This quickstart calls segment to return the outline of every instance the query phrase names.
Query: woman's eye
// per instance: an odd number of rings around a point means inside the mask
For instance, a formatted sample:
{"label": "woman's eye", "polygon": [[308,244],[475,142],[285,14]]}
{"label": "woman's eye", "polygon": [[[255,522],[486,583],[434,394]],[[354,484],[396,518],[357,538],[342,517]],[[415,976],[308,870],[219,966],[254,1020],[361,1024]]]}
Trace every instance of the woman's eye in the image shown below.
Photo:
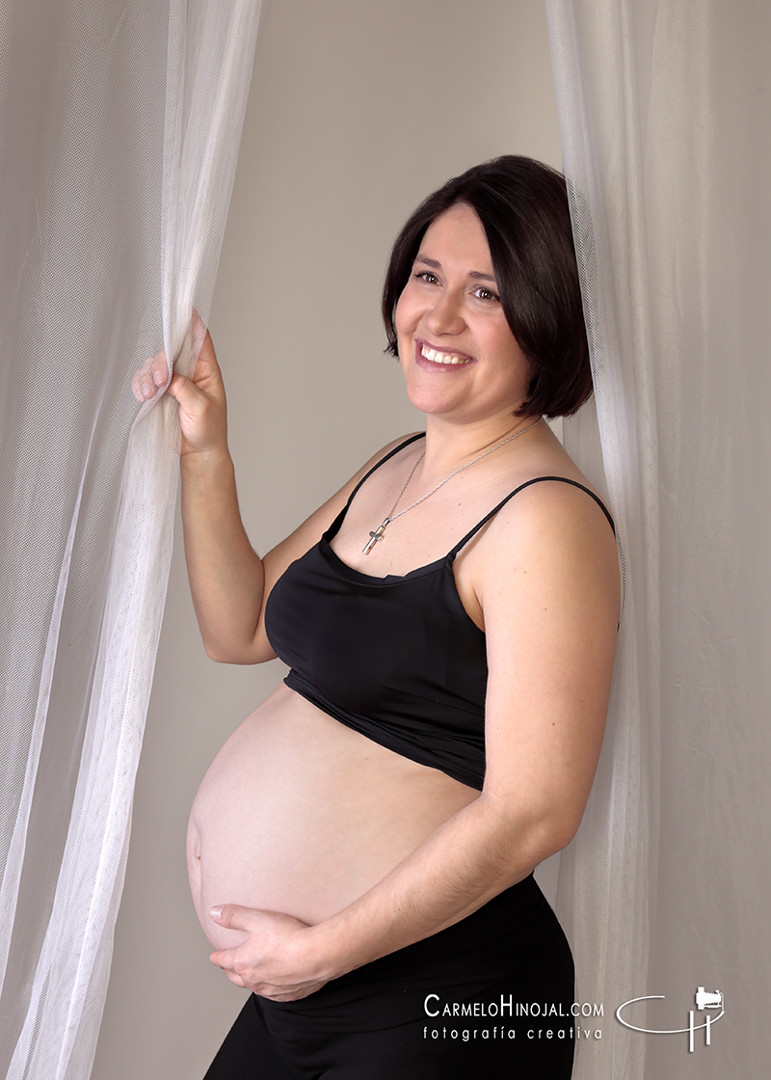
{"label": "woman's eye", "polygon": [[418,280],[423,281],[428,284],[433,284],[437,283],[437,277],[432,272],[426,271],[420,271],[415,273],[414,277]]}
{"label": "woman's eye", "polygon": [[488,302],[499,302],[499,296],[487,288],[479,287],[474,290],[474,296],[481,300]]}

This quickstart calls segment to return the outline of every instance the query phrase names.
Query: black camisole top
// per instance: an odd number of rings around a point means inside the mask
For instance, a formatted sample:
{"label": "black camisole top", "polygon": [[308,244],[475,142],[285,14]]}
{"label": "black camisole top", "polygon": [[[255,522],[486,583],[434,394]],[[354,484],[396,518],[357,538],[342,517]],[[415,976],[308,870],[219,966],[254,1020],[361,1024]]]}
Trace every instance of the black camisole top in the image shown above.
{"label": "black camisole top", "polygon": [[392,450],[361,479],[343,509],[317,544],[289,566],[271,590],[266,609],[266,632],[273,650],[291,669],[284,682],[334,719],[410,760],[434,768],[475,789],[482,790],[485,770],[484,724],[487,671],[485,635],[465,612],[456,588],[452,565],[459,551],[514,495],[534,483],[552,480],[580,487],[599,504],[613,528],[612,518],[600,500],[584,486],[564,477],[544,476],[531,479],[507,495],[442,558],[402,576],[374,577],[348,567],[330,547],[360,486],[381,464],[422,435],[415,435]]}

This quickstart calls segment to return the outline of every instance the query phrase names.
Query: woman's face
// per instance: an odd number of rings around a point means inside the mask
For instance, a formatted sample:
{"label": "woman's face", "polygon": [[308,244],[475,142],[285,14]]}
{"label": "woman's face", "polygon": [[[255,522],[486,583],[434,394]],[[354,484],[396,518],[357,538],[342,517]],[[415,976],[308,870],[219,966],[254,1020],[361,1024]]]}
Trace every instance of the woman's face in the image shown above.
{"label": "woman's face", "polygon": [[488,244],[481,221],[470,206],[459,202],[436,219],[426,231],[408,281],[397,304],[395,316],[399,354],[411,403],[425,413],[465,421],[477,421],[512,415],[526,397],[531,375],[530,367],[510,329],[501,306]]}

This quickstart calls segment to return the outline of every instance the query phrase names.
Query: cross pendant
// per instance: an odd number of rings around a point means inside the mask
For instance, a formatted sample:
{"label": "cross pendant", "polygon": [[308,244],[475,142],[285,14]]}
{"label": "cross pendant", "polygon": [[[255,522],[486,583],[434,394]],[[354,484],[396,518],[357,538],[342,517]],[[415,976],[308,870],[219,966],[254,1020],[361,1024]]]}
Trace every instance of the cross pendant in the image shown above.
{"label": "cross pendant", "polygon": [[389,519],[387,517],[381,524],[376,531],[370,531],[369,535],[370,539],[365,546],[362,553],[368,555],[375,546],[377,542],[382,540],[385,529],[389,523]]}

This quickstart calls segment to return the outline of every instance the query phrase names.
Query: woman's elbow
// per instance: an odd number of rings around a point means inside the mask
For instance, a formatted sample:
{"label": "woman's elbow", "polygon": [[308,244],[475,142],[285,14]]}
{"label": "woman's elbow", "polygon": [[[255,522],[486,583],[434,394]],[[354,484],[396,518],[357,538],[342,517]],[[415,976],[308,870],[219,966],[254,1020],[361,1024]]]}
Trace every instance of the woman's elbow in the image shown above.
{"label": "woman's elbow", "polygon": [[542,825],[540,840],[540,846],[543,852],[538,860],[539,863],[567,848],[574,838],[580,824],[580,817],[571,816],[566,814],[559,814],[545,821]]}
{"label": "woman's elbow", "polygon": [[534,867],[565,848],[571,843],[579,827],[582,814],[567,806],[551,806],[538,809],[531,807],[523,808],[514,804],[502,810],[503,826],[499,833],[506,859],[519,867],[523,860]]}
{"label": "woman's elbow", "polygon": [[266,643],[262,645],[256,640],[242,646],[236,646],[232,644],[204,638],[203,643],[206,656],[212,661],[219,664],[250,665],[262,663],[274,658],[275,654]]}

